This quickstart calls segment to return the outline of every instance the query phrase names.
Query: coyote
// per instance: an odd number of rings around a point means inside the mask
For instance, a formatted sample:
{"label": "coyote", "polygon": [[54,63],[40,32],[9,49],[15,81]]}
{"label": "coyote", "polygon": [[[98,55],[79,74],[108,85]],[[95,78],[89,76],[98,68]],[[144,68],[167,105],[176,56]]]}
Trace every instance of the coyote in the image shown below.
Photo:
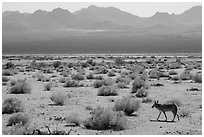
{"label": "coyote", "polygon": [[172,121],[174,121],[174,120],[177,115],[178,119],[179,122],[179,115],[177,113],[177,107],[174,103],[170,104],[159,104],[158,101],[155,101],[152,107],[153,109],[155,106],[156,109],[160,111],[160,112],[157,119],[155,120],[158,120],[161,114],[161,112],[163,112],[165,116],[167,122],[167,117],[165,112],[170,111],[173,113],[174,117]]}

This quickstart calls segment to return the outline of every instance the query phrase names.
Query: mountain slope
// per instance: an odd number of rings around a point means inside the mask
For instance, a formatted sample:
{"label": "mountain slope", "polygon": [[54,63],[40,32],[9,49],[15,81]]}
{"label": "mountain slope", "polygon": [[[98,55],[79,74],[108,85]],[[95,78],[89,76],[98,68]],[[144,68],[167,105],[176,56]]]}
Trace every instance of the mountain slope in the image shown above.
{"label": "mountain slope", "polygon": [[171,14],[163,12],[157,12],[152,17],[144,18],[139,17],[112,7],[105,8],[93,6],[89,6],[74,13],[72,13],[65,9],[57,8],[50,11],[37,10],[33,13],[21,13],[17,11],[13,12],[9,11],[3,12],[2,17],[2,25],[3,29],[2,34],[2,45],[3,53],[84,53],[95,53],[123,53],[146,52],[200,52],[202,48],[202,6],[197,6],[185,11],[181,14]]}

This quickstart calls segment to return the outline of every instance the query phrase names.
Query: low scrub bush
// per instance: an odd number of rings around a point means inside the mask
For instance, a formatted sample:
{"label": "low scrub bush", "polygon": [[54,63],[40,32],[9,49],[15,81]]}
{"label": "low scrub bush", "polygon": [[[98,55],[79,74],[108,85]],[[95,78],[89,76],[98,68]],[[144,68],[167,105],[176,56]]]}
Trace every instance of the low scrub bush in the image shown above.
{"label": "low scrub bush", "polygon": [[114,96],[118,95],[117,90],[116,92],[116,88],[108,86],[103,86],[99,88],[98,91],[98,96]]}
{"label": "low scrub bush", "polygon": [[90,74],[86,75],[86,78],[89,79],[94,79],[94,74],[92,73],[88,73]]}
{"label": "low scrub bush", "polygon": [[10,114],[14,113],[21,112],[25,109],[24,108],[21,101],[16,98],[8,98],[4,100],[2,108],[2,114]]}
{"label": "low scrub bush", "polygon": [[7,70],[3,70],[2,72],[2,76],[13,76],[14,74],[12,70],[8,69]]}
{"label": "low scrub bush", "polygon": [[51,95],[50,99],[55,102],[56,105],[62,105],[60,106],[64,105],[66,99],[69,98],[70,98],[70,96],[64,92],[62,91],[56,91],[58,92],[53,92]]}
{"label": "low scrub bush", "polygon": [[112,71],[109,71],[108,75],[109,77],[113,77],[117,75]]}
{"label": "low scrub bush", "polygon": [[75,80],[69,80],[62,86],[65,87],[78,87],[79,85],[79,83]]}
{"label": "low scrub bush", "polygon": [[140,102],[137,100],[131,97],[124,97],[124,98],[117,100],[114,105],[114,110],[117,111],[125,111],[123,112],[127,115],[131,115],[133,112],[138,111],[138,110],[140,107]]}
{"label": "low scrub bush", "polygon": [[117,85],[118,87],[123,89],[124,88],[128,88],[126,83],[124,82],[119,82]]}
{"label": "low scrub bush", "polygon": [[142,99],[142,103],[150,103],[154,101],[151,99],[152,98],[147,97],[146,97]]}
{"label": "low scrub bush", "polygon": [[44,90],[46,91],[50,91],[52,87],[52,83],[50,81],[48,84],[47,82],[44,86]]}
{"label": "low scrub bush", "polygon": [[95,80],[93,84],[94,88],[98,88],[103,86],[105,83],[105,81],[103,80],[96,80],[96,82]]}
{"label": "low scrub bush", "polygon": [[59,79],[59,82],[62,83],[66,83],[66,79],[63,77]]}
{"label": "low scrub bush", "polygon": [[84,76],[78,73],[76,74],[74,74],[71,76],[73,80],[78,80],[79,81],[84,80]]}
{"label": "low scrub bush", "polygon": [[18,123],[14,125],[12,125],[11,129],[6,130],[2,131],[3,133],[3,135],[33,135],[33,133],[35,129],[34,128],[29,126],[28,124],[24,125],[23,125],[19,123]]}
{"label": "low scrub bush", "polygon": [[95,109],[91,112],[92,116],[84,121],[84,125],[87,129],[100,130],[107,130],[111,129],[119,131],[119,130],[123,130],[127,128],[127,120],[122,112],[115,112],[110,109],[101,107],[99,107]]}
{"label": "low scrub bush", "polygon": [[193,76],[192,78],[194,82],[198,83],[202,83],[202,73],[197,73],[194,75]]}
{"label": "low scrub bush", "polygon": [[9,93],[14,94],[26,94],[31,92],[31,88],[29,84],[28,84],[26,80],[19,80],[12,83],[15,84],[11,86],[10,89]]}
{"label": "low scrub bush", "polygon": [[17,113],[13,115],[9,118],[7,126],[11,126],[16,124],[20,124],[24,125],[28,124],[29,120],[29,118],[26,114],[22,113]]}
{"label": "low scrub bush", "polygon": [[84,108],[87,110],[93,110],[93,107],[89,105]]}
{"label": "low scrub bush", "polygon": [[135,78],[133,83],[132,84],[132,89],[131,93],[136,93],[138,89],[142,88],[142,87],[146,89],[150,88],[149,87],[145,81],[140,78]]}
{"label": "low scrub bush", "polygon": [[117,77],[115,81],[116,83],[123,82],[127,84],[129,84],[131,80],[128,78],[121,77]]}
{"label": "low scrub bush", "polygon": [[105,82],[104,85],[109,86],[113,85],[115,82],[112,78],[108,78],[103,81]]}
{"label": "low scrub bush", "polygon": [[171,80],[176,81],[180,80],[180,77],[177,75],[173,76],[171,76]]}
{"label": "low scrub bush", "polygon": [[190,71],[186,71],[184,72],[180,75],[180,79],[183,80],[191,80],[192,76],[190,73]]}
{"label": "low scrub bush", "polygon": [[5,76],[2,77],[2,82],[8,82],[9,80],[9,78]]}
{"label": "low scrub bush", "polygon": [[141,98],[146,97],[147,97],[149,92],[148,91],[148,90],[144,88],[141,88],[137,90],[136,95],[136,96]]}
{"label": "low scrub bush", "polygon": [[105,78],[103,76],[99,75],[94,77],[96,78],[94,79],[99,80],[103,80]]}
{"label": "low scrub bush", "polygon": [[65,118],[66,123],[71,124],[75,124],[75,126],[79,126],[81,122],[80,118],[78,113],[72,113],[70,114],[66,117]]}

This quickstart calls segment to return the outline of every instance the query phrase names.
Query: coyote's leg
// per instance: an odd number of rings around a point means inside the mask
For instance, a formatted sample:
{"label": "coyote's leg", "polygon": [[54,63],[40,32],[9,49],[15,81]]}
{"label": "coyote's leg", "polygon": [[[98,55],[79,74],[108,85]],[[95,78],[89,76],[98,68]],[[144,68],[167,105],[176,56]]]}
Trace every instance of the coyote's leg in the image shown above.
{"label": "coyote's leg", "polygon": [[180,115],[176,114],[178,118],[178,121],[180,121],[179,116]]}
{"label": "coyote's leg", "polygon": [[167,122],[167,117],[165,112],[163,110],[163,112],[165,116]]}
{"label": "coyote's leg", "polygon": [[156,120],[158,120],[161,114],[161,112],[160,112]]}

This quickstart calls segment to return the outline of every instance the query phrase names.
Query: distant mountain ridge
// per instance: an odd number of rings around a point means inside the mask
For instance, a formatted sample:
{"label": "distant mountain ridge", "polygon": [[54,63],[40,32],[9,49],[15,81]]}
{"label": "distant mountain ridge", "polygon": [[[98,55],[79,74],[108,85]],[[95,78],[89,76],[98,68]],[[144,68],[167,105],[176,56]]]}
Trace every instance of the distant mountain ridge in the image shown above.
{"label": "distant mountain ridge", "polygon": [[[187,10],[180,14],[170,14],[166,12],[157,12],[152,16],[143,18],[121,10],[114,7],[99,7],[92,5],[87,8],[84,8],[72,13],[68,9],[57,8],[50,11],[38,10],[32,13],[21,13],[18,11],[6,11],[2,13],[2,24],[3,52],[10,52],[10,49],[15,49],[15,44],[19,47],[26,44],[35,46],[36,43],[41,44],[43,43],[42,48],[46,45],[46,41],[51,44],[47,41],[62,40],[65,45],[62,44],[62,48],[68,48],[71,46],[70,51],[61,49],[64,52],[78,51],[72,46],[77,43],[81,45],[82,50],[88,46],[94,46],[98,52],[102,51],[104,52],[109,49],[107,46],[105,50],[103,48],[96,45],[102,46],[101,42],[108,45],[110,50],[114,43],[121,46],[121,52],[139,51],[142,45],[148,46],[152,46],[152,48],[156,48],[154,52],[163,51],[168,51],[169,47],[171,50],[171,43],[181,45],[186,42],[191,43],[186,45],[185,50],[188,51],[190,47],[186,47],[196,43],[198,48],[195,48],[193,52],[196,52],[202,49],[202,6],[195,6]],[[128,50],[124,48],[118,43],[122,38],[126,45],[130,46]],[[50,53],[55,45],[51,45],[45,48],[50,48]],[[154,51],[147,48],[149,50],[143,49],[151,52]],[[82,46],[84,44],[88,44],[86,46]],[[32,53],[32,46],[30,49]]]}

